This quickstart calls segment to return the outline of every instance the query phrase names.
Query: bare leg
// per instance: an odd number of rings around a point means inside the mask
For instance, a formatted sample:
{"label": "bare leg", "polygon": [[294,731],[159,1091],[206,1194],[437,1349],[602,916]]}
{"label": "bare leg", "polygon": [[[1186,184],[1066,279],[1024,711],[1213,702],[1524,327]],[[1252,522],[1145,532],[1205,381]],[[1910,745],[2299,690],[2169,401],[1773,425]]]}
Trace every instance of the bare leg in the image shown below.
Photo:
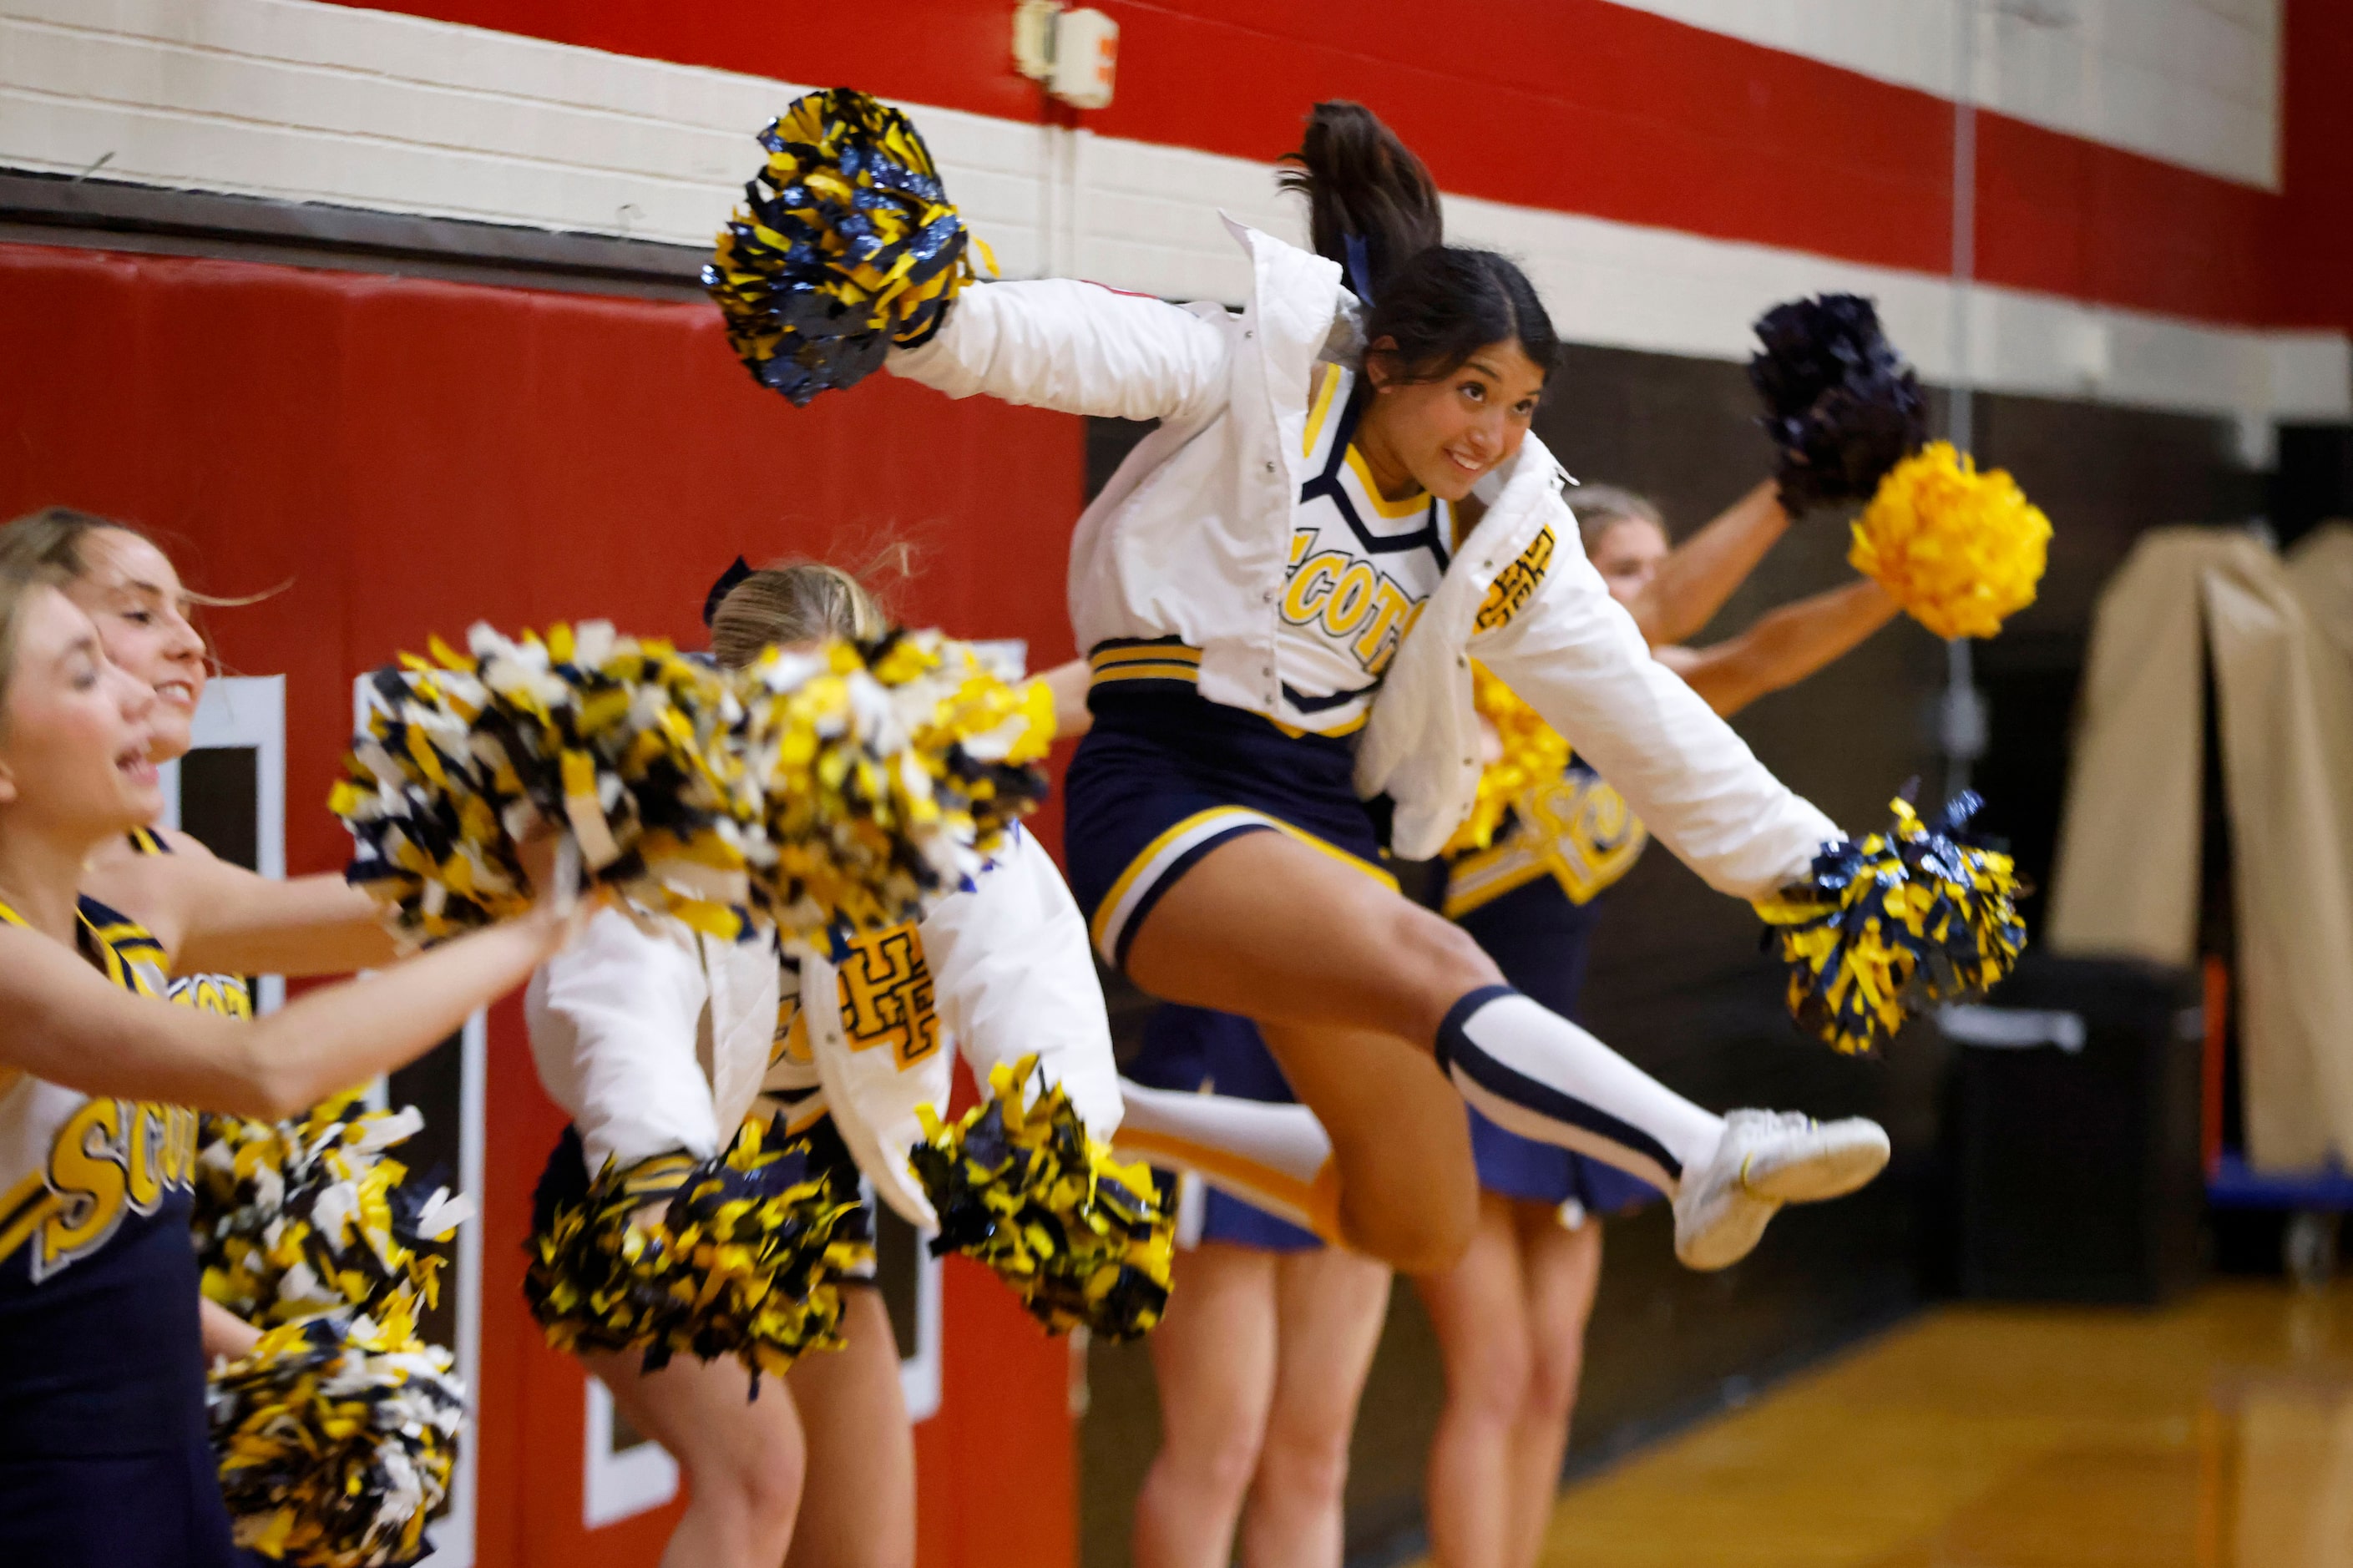
{"label": "bare leg", "polygon": [[806,1355],[789,1372],[787,1381],[808,1436],[807,1480],[787,1563],[793,1568],[913,1568],[915,1556],[915,1467],[913,1432],[901,1389],[897,1345],[881,1294],[871,1288],[845,1288],[845,1344],[840,1351]]}
{"label": "bare leg", "polygon": [[1515,1455],[1535,1351],[1527,1312],[1518,1230],[1511,1200],[1482,1191],[1477,1226],[1471,1247],[1455,1268],[1415,1280],[1438,1336],[1445,1372],[1445,1395],[1426,1471],[1425,1502],[1433,1562],[1441,1568],[1514,1568],[1519,1521],[1515,1483],[1522,1468]]}
{"label": "bare leg", "polygon": [[1163,1441],[1137,1500],[1132,1556],[1136,1568],[1227,1568],[1236,1525],[1259,1457],[1275,1379],[1276,1331],[1275,1259],[1271,1254],[1210,1243],[1177,1255],[1168,1310],[1148,1342],[1159,1389]]}
{"label": "bare leg", "polygon": [[1391,1273],[1379,1263],[1341,1251],[1327,1249],[1282,1257],[1275,1264],[1279,1318],[1274,1397],[1241,1525],[1241,1555],[1247,1568],[1339,1568],[1345,1549],[1344,1495],[1356,1413],[1386,1315]]}
{"label": "bare leg", "polygon": [[[1284,836],[1256,832],[1215,847],[1151,908],[1127,950],[1128,970],[1144,988],[1164,997],[1254,1018],[1293,1088],[1330,1132],[1340,1178],[1343,1231],[1355,1247],[1422,1272],[1448,1266],[1465,1244],[1475,1210],[1467,1132],[1454,1096],[1430,1093],[1435,1079],[1418,1064],[1441,1037],[1464,1034],[1461,1013],[1502,986],[1501,973],[1469,934],[1351,866]],[[1574,1026],[1514,995],[1475,1016],[1505,1015],[1509,1041],[1489,1039],[1498,1063],[1536,1089],[1534,1100],[1566,1109],[1568,1120],[1530,1110],[1535,1121],[1506,1124],[1620,1163],[1672,1190],[1683,1163],[1706,1161],[1723,1139],[1724,1122],[1658,1085]],[[1406,1052],[1366,1050],[1368,1035],[1403,1043]],[[1400,1146],[1436,1163],[1397,1158]],[[1616,1142],[1590,1128],[1619,1129]],[[1628,1138],[1644,1152],[1629,1156]]]}
{"label": "bare leg", "polygon": [[1513,1521],[1516,1538],[1506,1568],[1535,1568],[1555,1503],[1581,1375],[1585,1335],[1599,1279],[1603,1249],[1601,1223],[1591,1215],[1576,1230],[1561,1227],[1554,1211],[1542,1204],[1513,1204],[1525,1290],[1525,1316],[1534,1353],[1516,1435],[1513,1441]]}
{"label": "bare leg", "polygon": [[704,1363],[682,1356],[654,1374],[641,1373],[638,1355],[586,1354],[581,1361],[610,1391],[616,1404],[638,1427],[662,1444],[686,1472],[690,1500],[661,1559],[662,1568],[778,1568],[791,1542],[807,1460],[802,1432],[791,1394],[782,1379],[765,1378],[757,1400],[751,1399],[749,1372],[732,1357]]}

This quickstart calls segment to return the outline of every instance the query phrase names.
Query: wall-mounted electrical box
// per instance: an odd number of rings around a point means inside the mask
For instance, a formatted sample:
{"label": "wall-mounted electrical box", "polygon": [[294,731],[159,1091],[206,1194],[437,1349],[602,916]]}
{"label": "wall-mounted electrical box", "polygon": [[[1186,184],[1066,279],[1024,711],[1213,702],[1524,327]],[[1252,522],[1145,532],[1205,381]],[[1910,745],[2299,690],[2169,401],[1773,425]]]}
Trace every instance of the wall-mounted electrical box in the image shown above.
{"label": "wall-mounted electrical box", "polygon": [[1042,82],[1052,95],[1081,109],[1098,109],[1109,106],[1113,97],[1119,32],[1118,23],[1103,13],[1088,7],[1064,8],[1060,0],[1020,0],[1013,18],[1013,51],[1016,66],[1022,74]]}

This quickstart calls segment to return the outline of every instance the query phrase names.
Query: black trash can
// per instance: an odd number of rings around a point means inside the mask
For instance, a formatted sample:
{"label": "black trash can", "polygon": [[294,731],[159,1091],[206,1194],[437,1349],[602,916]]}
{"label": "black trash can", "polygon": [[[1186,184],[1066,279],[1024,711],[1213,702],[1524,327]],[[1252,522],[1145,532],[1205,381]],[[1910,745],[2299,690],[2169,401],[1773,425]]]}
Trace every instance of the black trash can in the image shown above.
{"label": "black trash can", "polygon": [[2200,987],[2194,971],[2131,961],[2030,956],[1984,1003],[1941,1009],[1938,1025],[1957,1048],[1956,1129],[1959,1289],[1968,1298],[2154,1304],[2192,1284],[2201,1268],[2200,1058],[2203,1026]]}

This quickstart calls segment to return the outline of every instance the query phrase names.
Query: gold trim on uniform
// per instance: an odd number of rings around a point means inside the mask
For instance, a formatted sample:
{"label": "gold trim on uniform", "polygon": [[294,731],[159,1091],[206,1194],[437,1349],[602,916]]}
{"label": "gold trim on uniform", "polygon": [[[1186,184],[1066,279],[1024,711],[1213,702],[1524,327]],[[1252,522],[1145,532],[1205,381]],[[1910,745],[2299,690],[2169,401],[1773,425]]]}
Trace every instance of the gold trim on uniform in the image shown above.
{"label": "gold trim on uniform", "polygon": [[1629,872],[1648,842],[1647,831],[1612,785],[1580,769],[1524,791],[1514,802],[1514,824],[1509,835],[1493,847],[1466,854],[1451,863],[1443,913],[1456,920],[1546,874],[1552,876],[1573,904],[1584,905]]}
{"label": "gold trim on uniform", "polygon": [[[198,1129],[196,1112],[181,1107],[110,1098],[88,1098],[76,1106],[53,1134],[43,1168],[22,1176],[0,1200],[0,1260],[31,1245],[27,1271],[36,1284],[102,1247],[115,1235],[126,1215],[155,1214],[171,1192],[190,1190],[194,1185]],[[87,952],[109,981],[139,995],[159,996],[164,959],[163,947],[144,928],[87,899],[76,911]],[[26,925],[13,909],[0,903],[0,924]]]}

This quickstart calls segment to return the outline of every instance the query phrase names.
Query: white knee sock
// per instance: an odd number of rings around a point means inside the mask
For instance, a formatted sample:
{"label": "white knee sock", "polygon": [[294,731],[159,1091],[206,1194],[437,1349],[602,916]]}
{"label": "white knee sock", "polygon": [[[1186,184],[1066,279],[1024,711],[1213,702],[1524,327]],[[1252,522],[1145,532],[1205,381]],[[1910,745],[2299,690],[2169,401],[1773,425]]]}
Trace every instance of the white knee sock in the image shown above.
{"label": "white knee sock", "polygon": [[1307,1107],[1147,1088],[1122,1079],[1123,1120],[1112,1141],[1118,1155],[1193,1173],[1206,1183],[1331,1239],[1337,1239],[1337,1178],[1327,1134]]}
{"label": "white knee sock", "polygon": [[1668,1089],[1581,1029],[1507,985],[1493,985],[1467,994],[1450,1010],[1435,1044],[1438,1058],[1466,1100],[1496,1123],[1520,1134],[1590,1155],[1674,1194],[1685,1166],[1700,1164],[1714,1152],[1725,1128],[1721,1119]]}

